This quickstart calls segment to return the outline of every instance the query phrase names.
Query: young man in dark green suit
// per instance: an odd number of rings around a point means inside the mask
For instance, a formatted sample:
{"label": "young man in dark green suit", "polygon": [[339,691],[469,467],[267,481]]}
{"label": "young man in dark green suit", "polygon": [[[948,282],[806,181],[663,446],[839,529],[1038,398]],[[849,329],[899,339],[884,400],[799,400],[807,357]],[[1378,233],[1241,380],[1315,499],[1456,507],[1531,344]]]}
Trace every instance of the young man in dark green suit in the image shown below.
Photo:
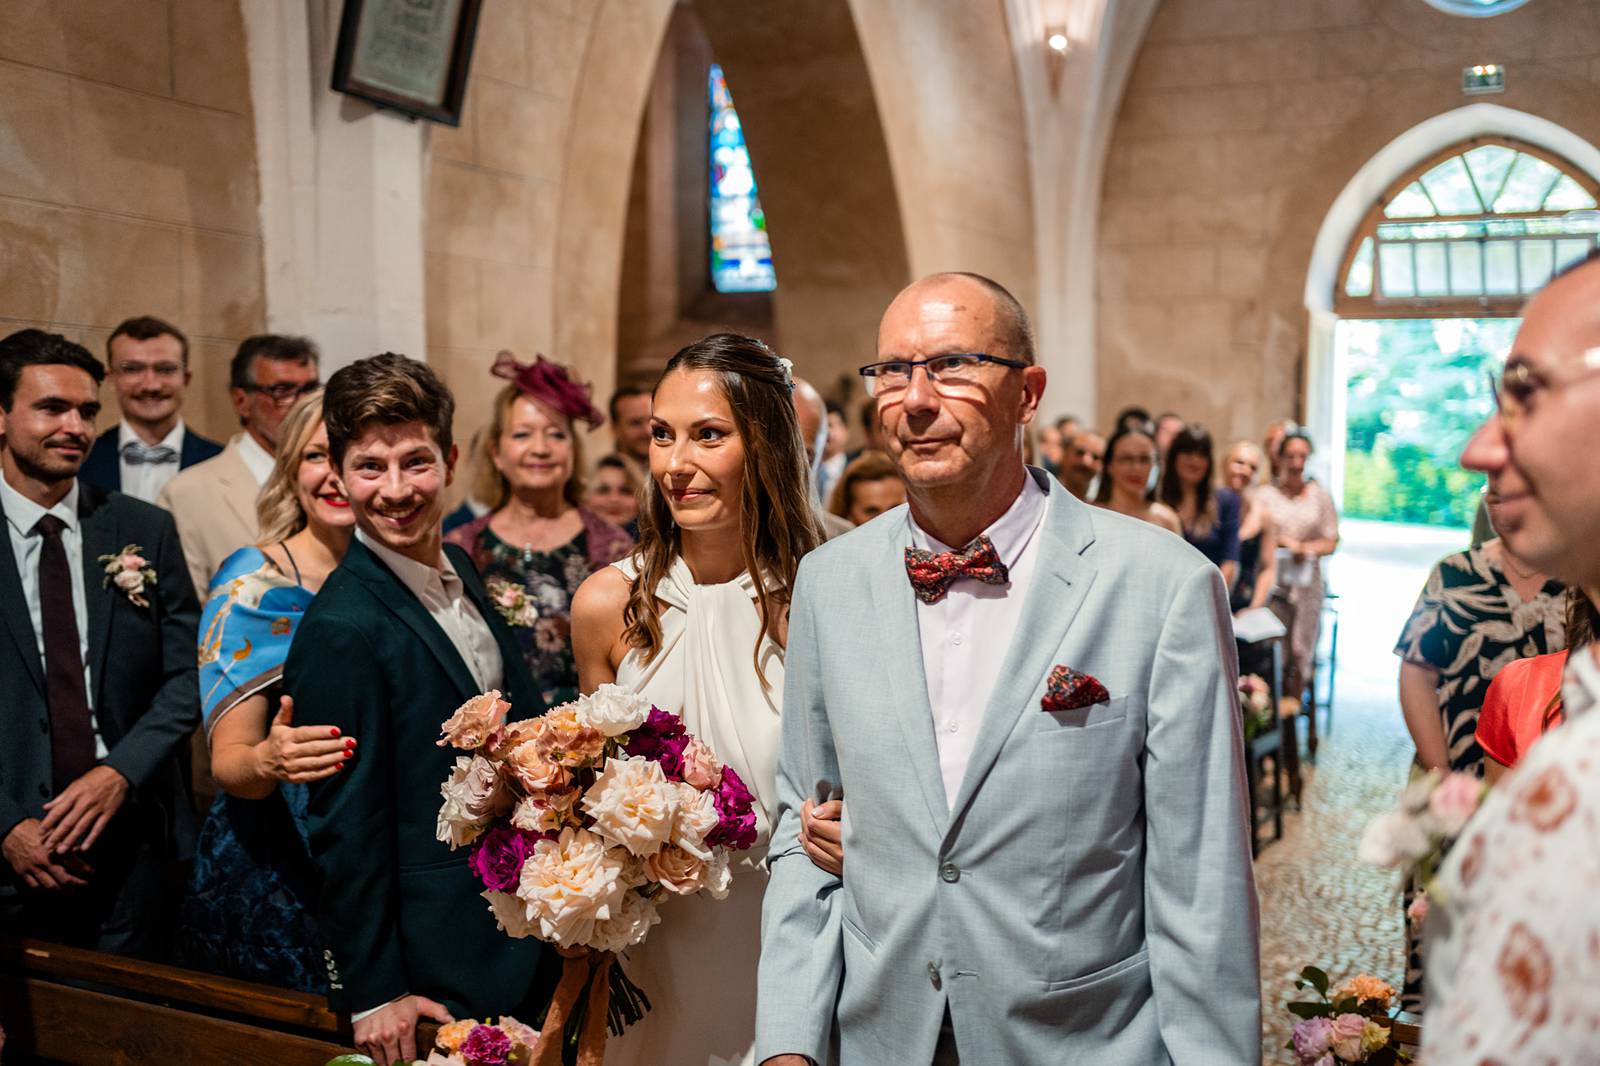
{"label": "young man in dark green suit", "polygon": [[483,691],[499,688],[513,706],[512,719],[545,711],[511,632],[490,604],[466,553],[442,544],[443,491],[452,479],[457,453],[451,439],[453,397],[427,365],[388,353],[356,362],[330,377],[323,402],[331,457],[341,472],[358,530],[342,563],[327,579],[301,624],[287,661],[284,678],[301,720],[326,723],[361,743],[342,773],[312,785],[308,815],[311,851],[325,878],[318,909],[334,1007],[351,1012],[357,1043],[378,1062],[417,1058],[416,1019],[517,1014],[530,1023],[550,998],[560,961],[543,943],[510,939],[498,930],[465,855],[435,838],[440,789],[458,753],[436,746],[441,724],[460,704]]}

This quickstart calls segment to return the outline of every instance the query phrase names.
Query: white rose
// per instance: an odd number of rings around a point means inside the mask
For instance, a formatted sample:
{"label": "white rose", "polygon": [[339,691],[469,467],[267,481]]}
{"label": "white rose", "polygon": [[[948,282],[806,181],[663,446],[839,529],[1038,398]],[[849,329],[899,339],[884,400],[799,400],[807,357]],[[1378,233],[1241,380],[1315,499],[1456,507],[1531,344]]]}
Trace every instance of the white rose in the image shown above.
{"label": "white rose", "polygon": [[647,720],[651,709],[651,702],[638,694],[615,684],[603,684],[592,694],[577,701],[575,710],[578,723],[595,729],[608,738],[635,730]]}
{"label": "white rose", "polygon": [[494,764],[480,756],[459,756],[450,776],[441,786],[440,792],[443,799],[436,826],[436,838],[456,848],[471,843],[495,817],[508,811],[513,797],[504,787]]}
{"label": "white rose", "polygon": [[679,800],[675,783],[667,781],[659,763],[636,757],[611,757],[582,800],[582,808],[593,820],[595,833],[642,857],[655,853],[671,836],[678,812]]}
{"label": "white rose", "polygon": [[625,896],[619,913],[614,918],[596,923],[589,946],[597,950],[607,952],[619,952],[644,940],[650,928],[660,921],[660,916],[655,902],[636,892],[629,891]]}
{"label": "white rose", "polygon": [[533,935],[537,928],[529,913],[530,907],[516,895],[507,892],[485,891],[480,894],[489,902],[491,911],[500,929],[509,936],[515,938],[523,938]]}
{"label": "white rose", "polygon": [[670,843],[701,860],[710,860],[712,849],[705,845],[706,836],[719,824],[714,793],[701,791],[688,784],[680,782],[675,785],[679,804],[670,839]]}
{"label": "white rose", "polygon": [[597,923],[618,915],[626,888],[622,879],[626,855],[619,849],[608,848],[605,840],[585,830],[567,828],[554,840],[539,840],[522,868],[516,895],[526,903],[528,916],[538,924],[540,936],[563,947],[588,946]]}
{"label": "white rose", "polygon": [[1417,820],[1400,811],[1390,811],[1380,816],[1367,826],[1358,849],[1358,857],[1363,863],[1386,868],[1402,868],[1418,860],[1430,850],[1430,840]]}
{"label": "white rose", "polygon": [[730,865],[730,854],[725,848],[717,848],[707,863],[702,879],[704,888],[716,901],[726,899],[731,887],[732,875]]}
{"label": "white rose", "polygon": [[140,591],[146,582],[141,572],[130,570],[121,570],[114,576],[113,581],[116,586],[125,592],[134,593]]}

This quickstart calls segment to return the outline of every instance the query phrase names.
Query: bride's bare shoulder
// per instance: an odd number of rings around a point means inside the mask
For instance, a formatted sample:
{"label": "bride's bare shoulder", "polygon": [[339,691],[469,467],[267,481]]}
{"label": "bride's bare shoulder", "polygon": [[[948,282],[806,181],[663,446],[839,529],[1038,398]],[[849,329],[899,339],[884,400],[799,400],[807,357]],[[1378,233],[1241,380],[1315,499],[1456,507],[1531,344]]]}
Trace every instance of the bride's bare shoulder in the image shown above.
{"label": "bride's bare shoulder", "polygon": [[572,600],[571,613],[574,626],[611,624],[619,626],[631,591],[631,579],[615,566],[606,566],[590,575],[580,586]]}

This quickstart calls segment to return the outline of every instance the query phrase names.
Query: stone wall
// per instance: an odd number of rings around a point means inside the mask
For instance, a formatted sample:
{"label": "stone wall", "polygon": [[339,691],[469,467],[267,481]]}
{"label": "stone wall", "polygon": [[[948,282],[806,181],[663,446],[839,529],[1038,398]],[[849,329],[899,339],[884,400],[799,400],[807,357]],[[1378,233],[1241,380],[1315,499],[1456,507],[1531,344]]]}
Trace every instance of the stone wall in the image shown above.
{"label": "stone wall", "polygon": [[[39,325],[83,343],[103,359],[110,330],[125,317],[150,313],[170,320],[189,334],[194,378],[185,414],[202,433],[223,438],[237,428],[226,394],[227,362],[240,339],[263,328],[264,309],[255,150],[243,29],[237,0],[14,0],[0,5],[0,330]],[[115,422],[114,395],[108,386],[105,425]]]}

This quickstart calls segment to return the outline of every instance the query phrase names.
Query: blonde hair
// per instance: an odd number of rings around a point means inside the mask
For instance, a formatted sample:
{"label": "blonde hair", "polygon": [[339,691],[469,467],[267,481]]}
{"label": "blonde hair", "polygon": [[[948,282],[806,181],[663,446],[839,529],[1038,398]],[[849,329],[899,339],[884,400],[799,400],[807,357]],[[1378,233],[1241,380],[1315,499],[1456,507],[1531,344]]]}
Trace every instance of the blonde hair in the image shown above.
{"label": "blonde hair", "polygon": [[469,491],[472,497],[496,511],[505,506],[511,495],[510,484],[495,464],[495,452],[516,401],[525,396],[549,416],[565,422],[573,453],[572,470],[563,488],[563,498],[574,507],[582,505],[586,490],[582,439],[574,424],[574,420],[521,391],[516,384],[505,386],[496,396],[491,420],[479,435],[475,443]]}
{"label": "blonde hair", "polygon": [[323,422],[323,394],[318,392],[300,400],[285,418],[279,430],[279,441],[273,468],[257,498],[257,515],[260,532],[258,544],[265,546],[279,543],[307,527],[307,517],[298,497],[298,474],[304,450]]}
{"label": "blonde hair", "polygon": [[1238,440],[1229,446],[1224,455],[1223,461],[1222,480],[1226,482],[1227,474],[1226,465],[1231,462],[1235,453],[1242,448],[1247,449],[1255,453],[1257,465],[1255,484],[1266,484],[1270,478],[1270,468],[1263,448],[1258,444],[1249,440]]}

